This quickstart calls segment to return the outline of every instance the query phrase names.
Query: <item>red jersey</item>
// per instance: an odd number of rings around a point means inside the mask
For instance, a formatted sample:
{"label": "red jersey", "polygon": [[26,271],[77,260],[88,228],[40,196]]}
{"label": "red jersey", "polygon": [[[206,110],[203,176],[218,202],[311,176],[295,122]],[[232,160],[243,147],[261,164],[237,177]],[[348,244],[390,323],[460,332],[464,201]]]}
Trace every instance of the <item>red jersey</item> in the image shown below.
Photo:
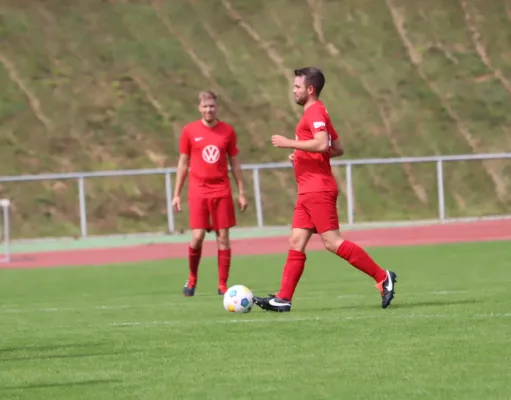
{"label": "red jersey", "polygon": [[[294,155],[294,170],[296,179],[298,186],[298,194],[315,192],[338,191],[337,184],[331,170],[329,152],[320,153],[316,152],[309,152],[301,150],[295,150]],[[329,136],[329,143],[339,137],[331,122],[329,115],[324,105],[320,100],[308,107],[304,113],[296,128],[296,140],[309,140],[313,139],[315,134],[321,131],[326,131]]]}
{"label": "red jersey", "polygon": [[237,137],[234,128],[228,124],[218,121],[216,125],[212,127],[206,127],[200,119],[185,126],[180,139],[179,150],[181,154],[185,154],[189,156],[190,167],[189,171],[190,177],[188,192],[188,197],[201,198],[207,198],[231,196],[231,187],[228,172],[228,156],[232,157],[237,155],[239,151],[237,145]]}

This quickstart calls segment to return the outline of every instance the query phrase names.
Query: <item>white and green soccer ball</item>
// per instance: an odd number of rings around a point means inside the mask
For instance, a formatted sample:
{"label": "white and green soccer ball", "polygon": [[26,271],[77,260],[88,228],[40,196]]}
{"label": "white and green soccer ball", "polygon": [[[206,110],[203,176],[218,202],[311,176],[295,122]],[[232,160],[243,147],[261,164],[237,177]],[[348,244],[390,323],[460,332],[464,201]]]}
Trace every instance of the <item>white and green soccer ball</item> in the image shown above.
{"label": "white and green soccer ball", "polygon": [[245,286],[241,285],[234,285],[225,292],[223,301],[224,307],[227,311],[235,313],[246,313],[250,312],[253,306],[253,295],[252,291]]}

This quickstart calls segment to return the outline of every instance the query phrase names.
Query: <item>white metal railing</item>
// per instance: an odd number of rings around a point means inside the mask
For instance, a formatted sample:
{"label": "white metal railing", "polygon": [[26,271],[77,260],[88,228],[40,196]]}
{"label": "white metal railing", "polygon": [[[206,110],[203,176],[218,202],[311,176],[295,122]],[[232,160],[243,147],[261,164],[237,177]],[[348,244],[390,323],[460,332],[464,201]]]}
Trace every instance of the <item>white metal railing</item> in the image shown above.
{"label": "white metal railing", "polygon": [[[438,195],[438,219],[443,222],[446,218],[445,207],[443,166],[445,162],[486,160],[511,159],[511,153],[496,153],[492,154],[481,154],[459,155],[416,157],[390,158],[377,159],[331,160],[331,166],[346,166],[347,212],[348,224],[354,224],[354,200],[352,166],[386,164],[421,163],[436,163],[436,168]],[[101,177],[108,177],[154,175],[158,174],[164,175],[168,226],[170,232],[175,231],[175,225],[174,214],[171,206],[172,196],[172,176],[176,171],[175,167],[155,169],[121,170],[69,173],[62,173],[31,175],[9,176],[0,176],[0,182],[20,182],[50,180],[59,180],[76,179],[78,183],[78,199],[79,203],[81,236],[87,237],[87,213],[85,179]],[[253,164],[243,164],[242,170],[252,170],[257,223],[257,227],[264,227],[264,218],[259,173],[260,169],[293,168],[289,161],[279,163]]]}
{"label": "white metal railing", "polygon": [[2,245],[0,251],[0,263],[10,262],[10,225],[9,218],[10,216],[9,211],[10,205],[10,201],[6,199],[0,199],[0,242]]}

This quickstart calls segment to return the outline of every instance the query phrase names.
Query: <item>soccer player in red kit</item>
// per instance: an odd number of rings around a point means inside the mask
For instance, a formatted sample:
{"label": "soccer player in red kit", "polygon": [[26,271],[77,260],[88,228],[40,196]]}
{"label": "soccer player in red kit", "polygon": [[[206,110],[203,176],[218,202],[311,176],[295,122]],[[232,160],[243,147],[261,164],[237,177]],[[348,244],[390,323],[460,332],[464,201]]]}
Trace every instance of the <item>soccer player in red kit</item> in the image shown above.
{"label": "soccer player in red kit", "polygon": [[337,207],[338,187],[331,171],[330,158],[342,155],[344,151],[324,105],[319,98],[325,83],[324,74],[314,66],[295,70],[294,93],[296,103],[304,107],[304,113],[296,128],[296,140],[289,139],[279,135],[272,136],[272,143],[274,147],[294,149],[294,153],[291,157],[298,186],[298,195],[293,217],[289,251],[283,273],[280,290],[277,294],[266,297],[254,297],[254,302],[264,310],[283,312],[290,311],[295,290],[304,270],[306,258],[305,249],[313,233],[320,234],[325,248],[374,279],[381,296],[381,308],[388,308],[395,294],[394,286],[398,278],[394,272],[382,269],[361,247],[347,240],[343,240],[340,234]]}
{"label": "soccer player in red kit", "polygon": [[190,178],[188,191],[189,221],[192,237],[189,247],[189,276],[182,293],[186,296],[194,296],[198,278],[198,272],[203,242],[207,232],[216,231],[218,251],[218,294],[222,295],[226,292],[231,262],[231,251],[229,229],[236,225],[235,211],[228,171],[228,163],[230,163],[238,190],[238,201],[241,212],[245,210],[247,203],[242,178],[241,167],[238,157],[237,136],[232,126],[219,120],[217,116],[217,95],[210,90],[199,93],[199,108],[202,118],[185,126],[180,137],[179,149],[180,155],[177,170],[176,185],[172,204],[175,211],[181,212],[181,203],[180,194],[189,172]]}

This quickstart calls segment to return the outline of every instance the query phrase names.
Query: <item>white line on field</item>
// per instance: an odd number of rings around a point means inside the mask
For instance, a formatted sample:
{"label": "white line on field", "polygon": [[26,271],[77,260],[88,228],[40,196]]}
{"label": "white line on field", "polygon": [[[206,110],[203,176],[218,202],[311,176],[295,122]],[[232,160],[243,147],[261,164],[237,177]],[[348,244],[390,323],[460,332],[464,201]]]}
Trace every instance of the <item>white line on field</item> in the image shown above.
{"label": "white line on field", "polygon": [[487,314],[477,314],[472,317],[476,318],[502,318],[511,317],[511,313],[489,313]]}
{"label": "white line on field", "polygon": [[409,314],[402,314],[384,312],[377,314],[329,317],[321,316],[314,316],[296,317],[286,314],[276,315],[272,313],[274,317],[264,318],[252,318],[246,315],[244,319],[240,313],[240,317],[232,319],[228,318],[217,320],[185,320],[163,321],[128,321],[112,322],[107,324],[67,325],[55,325],[54,328],[65,329],[74,329],[78,327],[83,328],[83,327],[100,329],[106,326],[114,328],[136,328],[134,327],[148,328],[152,326],[205,326],[218,325],[241,324],[268,324],[281,323],[314,322],[322,323],[329,322],[341,322],[382,319],[387,321],[390,319],[399,320],[416,319],[420,320],[437,319],[457,319],[470,320],[504,318],[511,318],[511,313],[488,313],[468,315],[462,314],[442,314],[438,313],[432,314],[417,313]]}
{"label": "white line on field", "polygon": [[438,295],[448,295],[463,294],[467,292],[468,291],[463,290],[461,291],[439,291],[431,292],[431,294]]}
{"label": "white line on field", "polygon": [[213,320],[209,321],[205,320],[201,321],[185,321],[181,320],[169,321],[137,322],[114,322],[109,324],[109,326],[121,327],[132,326],[143,326],[145,327],[153,325],[201,325],[224,324],[235,324],[244,323],[257,324],[280,323],[289,323],[313,321],[321,322],[352,321],[371,319],[435,319],[452,318],[477,319],[506,318],[511,317],[511,313],[499,313],[475,314],[471,316],[455,314],[396,314],[388,315],[382,314],[375,315],[348,316],[338,317],[288,317],[283,315],[282,317],[264,319],[260,318],[254,319],[242,319],[238,318],[234,319]]}
{"label": "white line on field", "polygon": [[[87,308],[87,307],[79,308],[62,308],[54,307],[32,308],[13,305],[5,305],[0,307],[0,314],[24,313],[37,312],[72,312],[81,311],[104,310],[114,310],[131,309],[146,308],[169,307],[175,306],[176,303],[157,303],[153,304],[120,305],[104,305]],[[347,299],[364,298],[369,296],[366,294],[345,294],[347,295],[331,296],[299,296],[295,298],[298,300],[307,300],[314,299],[319,300],[328,298]],[[434,291],[432,292],[417,292],[405,293],[399,292],[399,296],[435,295],[454,295],[467,293],[467,291]],[[181,308],[185,305],[196,306],[196,304],[191,301],[188,303],[177,303]]]}

